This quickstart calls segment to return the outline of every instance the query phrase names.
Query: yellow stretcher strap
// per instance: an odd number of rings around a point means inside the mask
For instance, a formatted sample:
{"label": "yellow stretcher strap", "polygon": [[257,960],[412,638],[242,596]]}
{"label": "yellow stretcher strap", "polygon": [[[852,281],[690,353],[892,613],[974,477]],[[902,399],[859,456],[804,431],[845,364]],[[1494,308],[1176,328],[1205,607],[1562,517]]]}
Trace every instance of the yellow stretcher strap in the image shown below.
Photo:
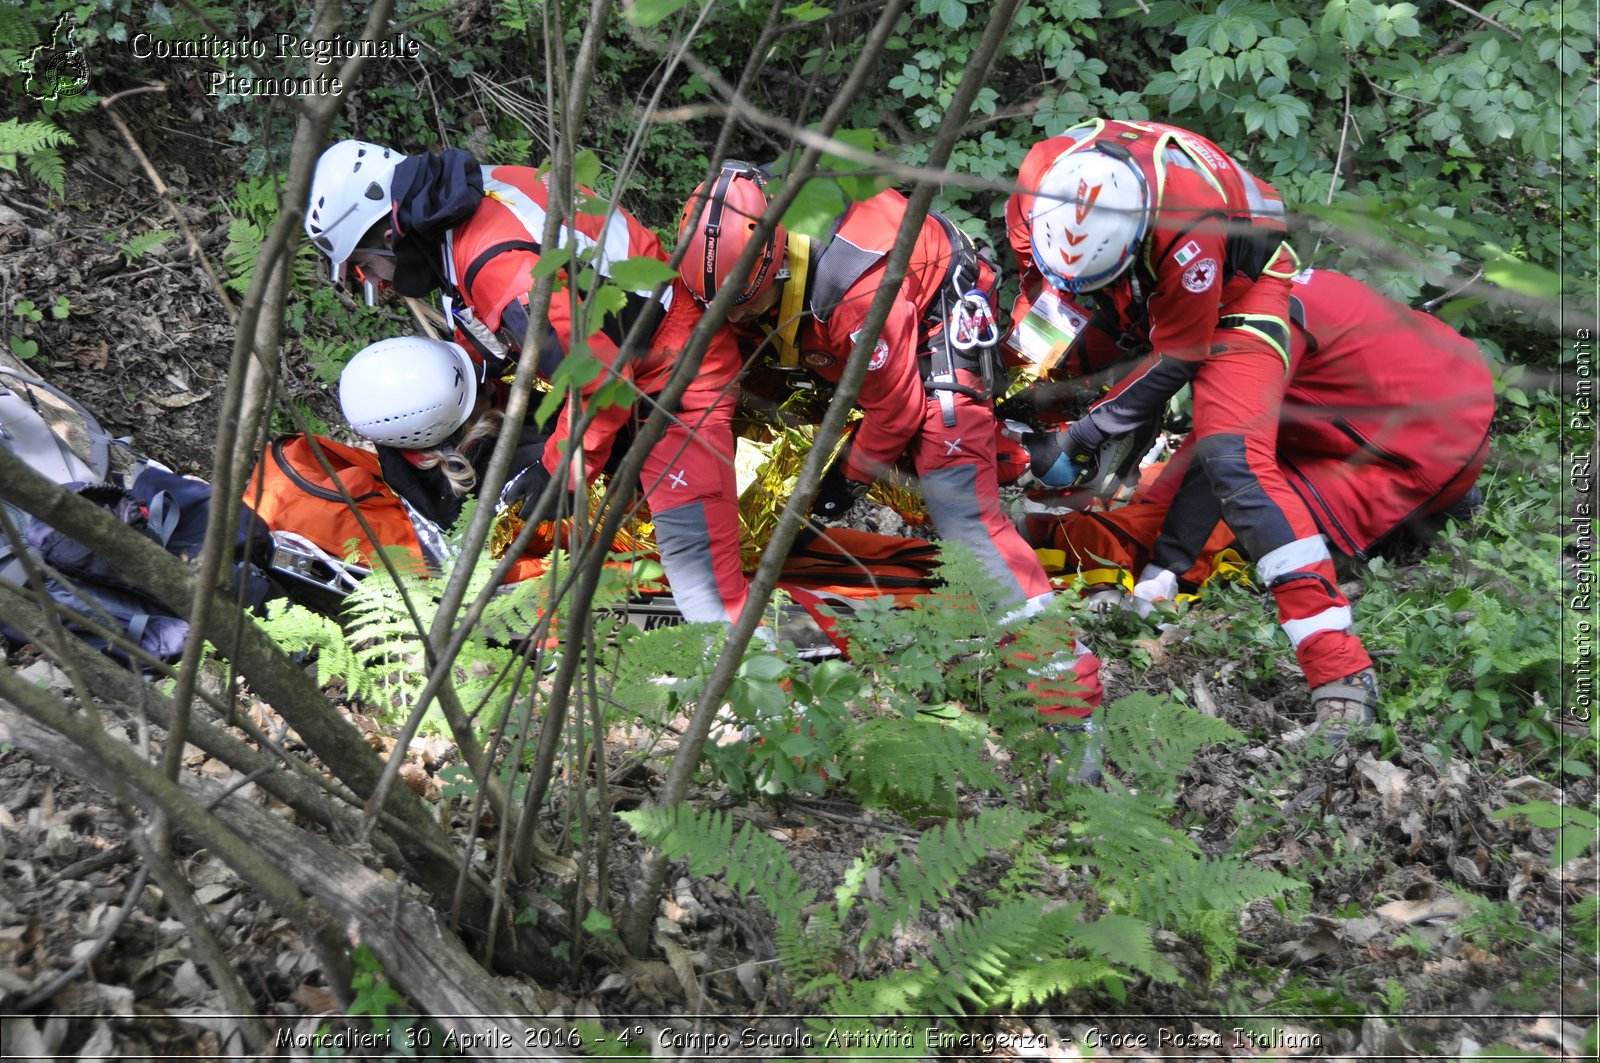
{"label": "yellow stretcher strap", "polygon": [[1079,574],[1085,584],[1091,586],[1119,586],[1123,589],[1131,592],[1134,582],[1131,574],[1126,569],[1106,567],[1104,568],[1082,569]]}
{"label": "yellow stretcher strap", "polygon": [[799,366],[798,333],[804,315],[811,245],[810,237],[792,232],[788,234],[787,251],[789,277],[784,286],[780,300],[778,326],[769,336],[778,352],[780,367],[793,370]]}

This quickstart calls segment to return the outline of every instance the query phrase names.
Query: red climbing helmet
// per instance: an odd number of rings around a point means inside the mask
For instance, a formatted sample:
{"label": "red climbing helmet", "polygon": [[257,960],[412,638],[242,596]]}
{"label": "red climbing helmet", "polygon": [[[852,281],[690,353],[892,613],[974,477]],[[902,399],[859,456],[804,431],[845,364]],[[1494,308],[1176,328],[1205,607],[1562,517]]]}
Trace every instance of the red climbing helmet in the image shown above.
{"label": "red climbing helmet", "polygon": [[[701,184],[689,199],[680,222],[680,238],[688,235],[688,247],[679,267],[682,278],[698,302],[710,304],[749,242],[760,218],[767,208],[766,177],[757,167],[740,161],[726,160],[717,176]],[[760,297],[776,279],[787,275],[784,269],[787,235],[782,225],[775,225],[734,303],[745,304]]]}

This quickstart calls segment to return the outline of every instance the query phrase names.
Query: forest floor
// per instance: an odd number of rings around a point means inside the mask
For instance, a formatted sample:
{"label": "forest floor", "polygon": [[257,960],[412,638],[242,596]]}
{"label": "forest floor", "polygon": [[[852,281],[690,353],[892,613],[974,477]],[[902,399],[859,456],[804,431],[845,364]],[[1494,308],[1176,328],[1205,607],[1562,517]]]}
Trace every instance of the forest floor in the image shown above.
{"label": "forest floor", "polygon": [[[982,1020],[971,1028],[1015,1035],[1003,1047],[964,1058],[1063,1058],[1174,1055],[1171,1038],[1190,1038],[1204,1057],[1459,1058],[1490,1048],[1538,1057],[1579,1058],[1598,992],[1593,957],[1564,924],[1572,905],[1597,889],[1596,855],[1552,867],[1553,831],[1492,814],[1510,804],[1562,797],[1526,749],[1488,741],[1479,756],[1437,757],[1425,734],[1399,727],[1399,751],[1382,760],[1361,744],[1316,759],[1283,739],[1304,721],[1305,689],[1287,663],[1270,682],[1244,682],[1231,659],[1193,652],[1179,633],[1150,644],[1150,668],[1109,661],[1112,693],[1177,690],[1248,735],[1246,743],[1205,752],[1187,775],[1180,807],[1201,846],[1226,847],[1249,833],[1251,861],[1312,882],[1311,914],[1293,922],[1265,903],[1242,914],[1240,966],[1219,974],[1178,937],[1158,939],[1167,959],[1188,975],[1182,987],[1136,983],[1122,1004],[1086,994],[1056,1001],[1048,1011]],[[135,235],[176,226],[131,159],[108,135],[76,155],[64,204],[0,172],[0,298],[10,334],[39,342],[27,367],[74,394],[112,431],[180,472],[208,473],[233,334],[226,314],[180,238],[130,263],[119,248]],[[645,962],[597,955],[568,984],[512,987],[533,1013],[693,1033],[683,1015],[707,1015],[698,1031],[731,1038],[730,1056],[828,1055],[783,1046],[797,1024],[771,962],[770,919],[757,902],[679,872],[656,924],[657,958]],[[84,954],[125,901],[137,869],[116,800],[0,745],[0,1012],[10,1011]],[[232,1020],[188,949],[183,926],[148,887],[111,944],[49,1001],[5,1020],[7,1053],[77,1057],[218,1053]],[[218,862],[191,848],[180,861],[253,995],[284,1027],[312,1030],[330,999],[312,977],[316,962],[296,932]],[[230,219],[210,204],[225,201],[244,152],[172,100],[147,105],[138,127],[202,246],[220,257]],[[782,843],[809,885],[830,892],[862,849],[915,833],[917,827],[835,795],[734,808]],[[447,748],[419,742],[409,779],[447,822],[466,818],[464,799],[445,797],[437,774],[450,763]],[[940,911],[863,957],[847,956],[842,974],[893,968],[937,930]],[[290,353],[291,393],[332,422],[335,405],[297,353]],[[660,781],[671,751],[658,749],[620,788],[619,806],[642,802]],[[27,324],[11,314],[19,299],[47,309],[66,299],[67,314]],[[44,685],[58,678],[26,648],[7,661]],[[375,747],[393,747],[385,726],[350,710]],[[1586,808],[1596,796],[1590,783],[1567,791],[1564,801]],[[763,1031],[768,1048],[740,1047],[743,1030]],[[697,803],[731,806],[723,791],[697,791]],[[1056,888],[1072,898],[1074,875],[1063,869]],[[612,756],[629,756],[628,734],[617,734]],[[197,754],[188,766],[203,773],[220,767]],[[661,1053],[700,1059],[711,1053],[680,1048]]]}

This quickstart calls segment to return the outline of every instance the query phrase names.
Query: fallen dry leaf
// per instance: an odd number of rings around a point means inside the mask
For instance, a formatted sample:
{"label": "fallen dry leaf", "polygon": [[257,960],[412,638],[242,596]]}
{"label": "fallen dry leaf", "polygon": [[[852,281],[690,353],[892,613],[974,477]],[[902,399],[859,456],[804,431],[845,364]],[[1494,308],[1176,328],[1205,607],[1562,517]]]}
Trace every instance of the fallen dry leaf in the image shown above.
{"label": "fallen dry leaf", "polygon": [[211,395],[211,390],[200,392],[185,392],[163,397],[159,396],[150,396],[149,401],[159,406],[170,409],[178,409],[190,406],[208,399]]}
{"label": "fallen dry leaf", "polygon": [[1385,809],[1397,811],[1410,788],[1411,772],[1386,761],[1377,761],[1369,751],[1356,764],[1357,770],[1371,782]]}
{"label": "fallen dry leaf", "polygon": [[73,350],[70,355],[81,369],[101,371],[107,367],[109,354],[109,348],[107,343],[101,342],[91,346]]}
{"label": "fallen dry leaf", "polygon": [[1377,910],[1377,914],[1405,925],[1412,926],[1428,923],[1437,920],[1455,920],[1469,916],[1473,911],[1465,903],[1451,896],[1442,896],[1415,900],[1397,900],[1384,905]]}

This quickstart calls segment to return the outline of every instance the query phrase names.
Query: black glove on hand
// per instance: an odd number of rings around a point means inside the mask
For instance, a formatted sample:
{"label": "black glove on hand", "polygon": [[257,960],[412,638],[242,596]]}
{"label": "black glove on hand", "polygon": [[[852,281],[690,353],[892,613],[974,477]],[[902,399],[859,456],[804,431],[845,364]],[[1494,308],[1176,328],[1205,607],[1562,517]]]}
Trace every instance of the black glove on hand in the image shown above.
{"label": "black glove on hand", "polygon": [[828,519],[839,519],[870,489],[871,484],[850,479],[843,473],[844,463],[842,459],[832,466],[824,475],[812,504],[812,515]]}
{"label": "black glove on hand", "polygon": [[1030,471],[1046,486],[1061,489],[1072,487],[1083,474],[1085,468],[1073,460],[1065,451],[1068,435],[1067,431],[1029,433],[1022,441],[1030,456]]}
{"label": "black glove on hand", "polygon": [[[541,461],[536,461],[509,478],[499,494],[499,504],[503,507],[519,507],[524,520],[531,522],[547,519],[549,514],[535,515],[533,509],[553,477]],[[552,505],[545,508],[553,508],[554,496],[552,496]]]}

